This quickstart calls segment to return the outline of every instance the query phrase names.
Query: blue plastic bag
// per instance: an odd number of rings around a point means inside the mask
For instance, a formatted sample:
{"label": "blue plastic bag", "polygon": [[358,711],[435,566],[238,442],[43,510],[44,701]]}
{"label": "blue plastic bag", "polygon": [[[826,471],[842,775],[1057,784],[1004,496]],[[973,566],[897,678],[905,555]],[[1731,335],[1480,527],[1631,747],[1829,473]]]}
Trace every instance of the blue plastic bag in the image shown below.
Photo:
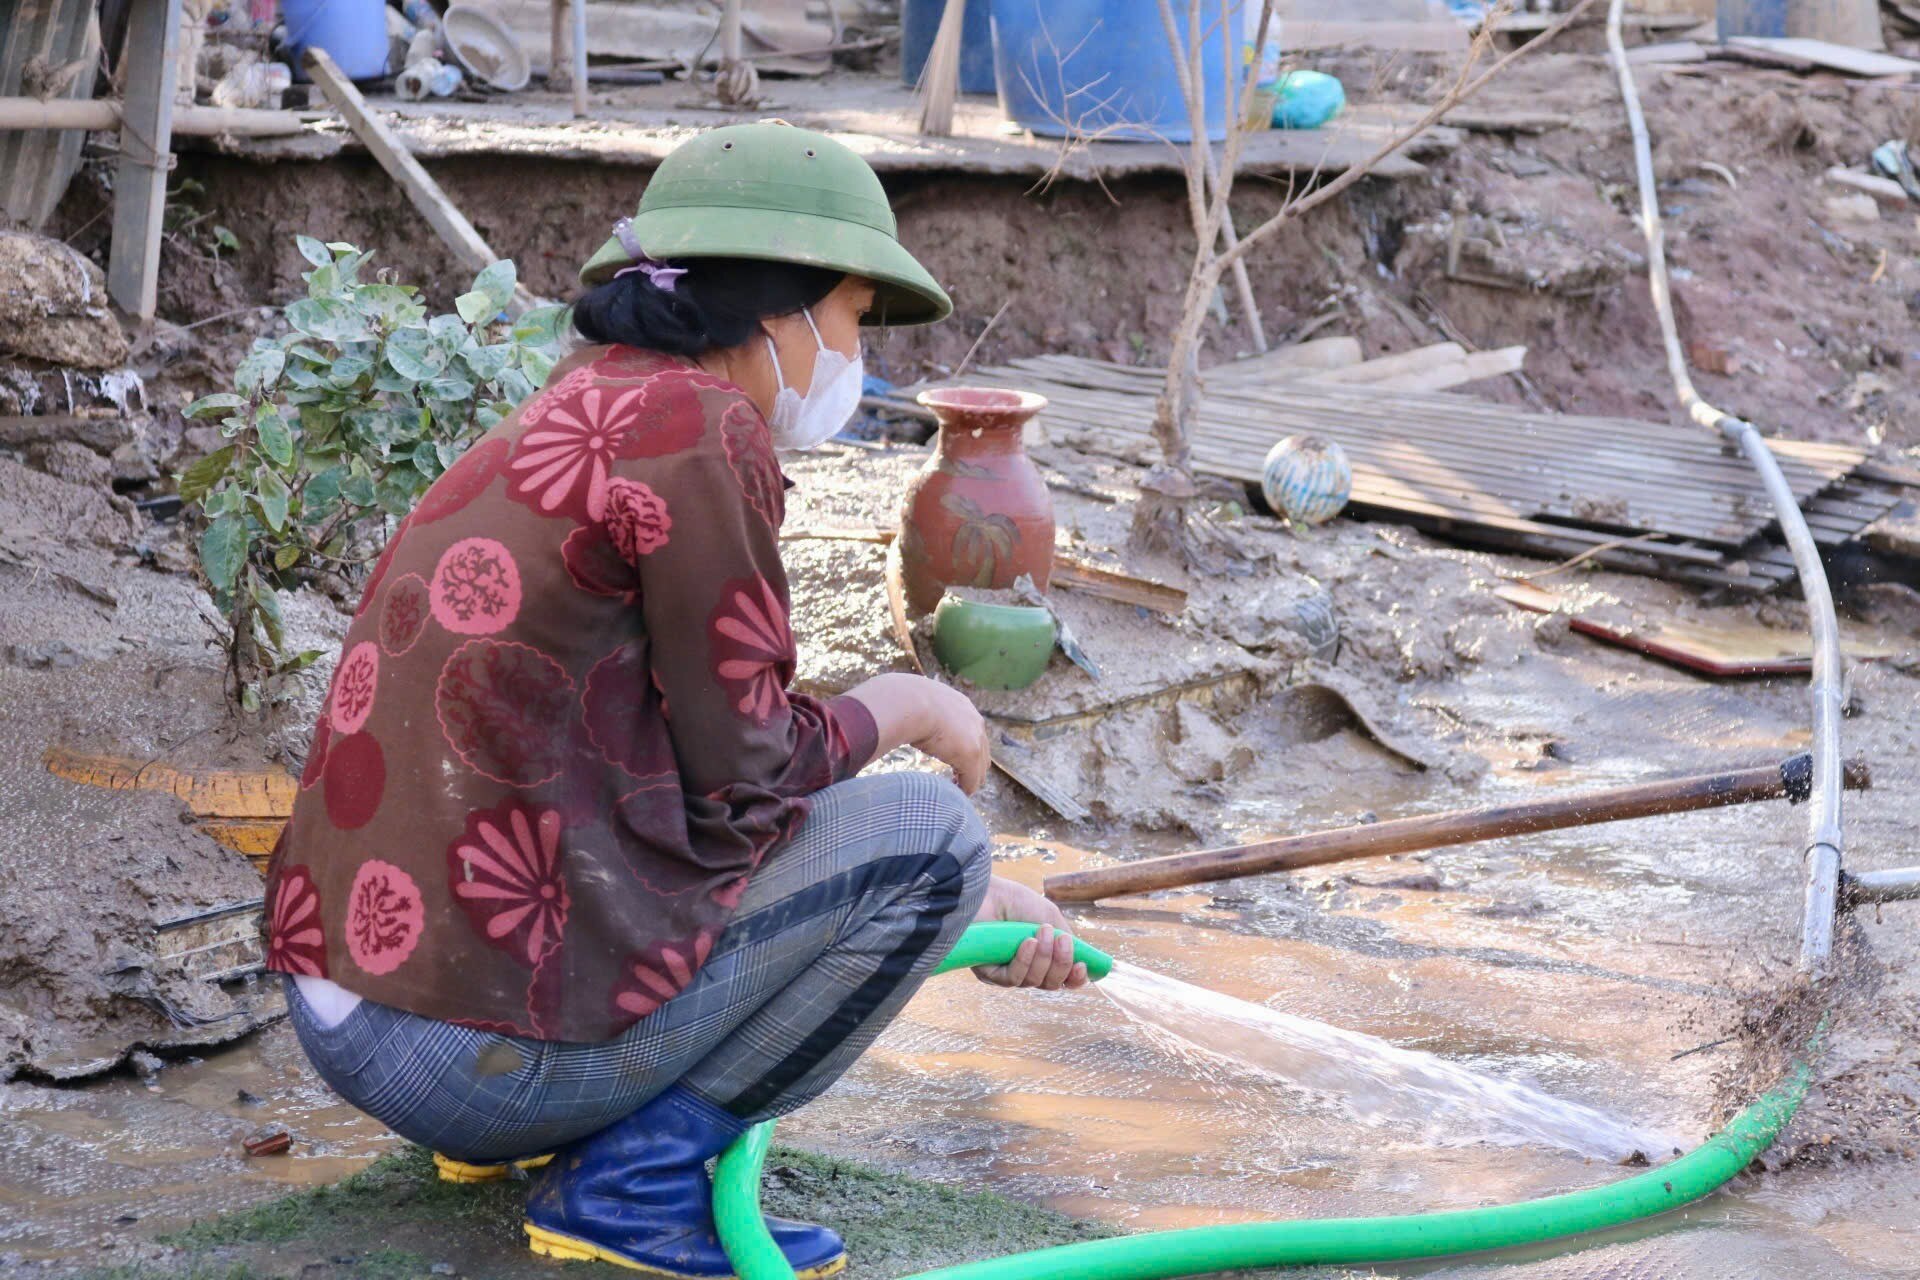
{"label": "blue plastic bag", "polygon": [[1321,127],[1342,110],[1346,100],[1343,86],[1337,78],[1321,72],[1309,70],[1294,70],[1283,75],[1278,83],[1272,122],[1274,127],[1288,129],[1312,129]]}

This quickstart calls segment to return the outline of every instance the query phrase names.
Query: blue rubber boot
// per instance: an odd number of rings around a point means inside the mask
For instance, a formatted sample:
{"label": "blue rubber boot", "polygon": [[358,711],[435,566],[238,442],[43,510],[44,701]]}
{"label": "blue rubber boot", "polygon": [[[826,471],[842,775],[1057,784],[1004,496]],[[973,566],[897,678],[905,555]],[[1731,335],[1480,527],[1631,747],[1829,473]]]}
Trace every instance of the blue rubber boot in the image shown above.
{"label": "blue rubber boot", "polygon": [[[527,1202],[525,1228],[534,1253],[565,1260],[597,1260],[677,1280],[727,1280],[735,1275],[716,1234],[707,1164],[746,1130],[746,1123],[677,1085],[626,1118],[566,1148],[539,1176]],[[801,1280],[818,1280],[844,1269],[847,1257],[842,1239],[826,1228],[768,1217],[769,1229]]]}

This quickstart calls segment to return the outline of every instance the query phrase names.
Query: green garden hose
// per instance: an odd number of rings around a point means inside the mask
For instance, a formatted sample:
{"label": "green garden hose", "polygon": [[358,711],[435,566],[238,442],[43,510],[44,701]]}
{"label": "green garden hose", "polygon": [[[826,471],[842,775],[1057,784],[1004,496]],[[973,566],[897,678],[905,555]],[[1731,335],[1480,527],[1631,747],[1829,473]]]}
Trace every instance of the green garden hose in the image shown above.
{"label": "green garden hose", "polygon": [[[1234,1224],[1140,1234],[1063,1246],[923,1272],[910,1280],[1146,1280],[1259,1267],[1385,1263],[1539,1243],[1649,1218],[1703,1197],[1732,1179],[1772,1142],[1797,1110],[1810,1082],[1811,1068],[1799,1061],[1783,1083],[1744,1109],[1725,1128],[1694,1151],[1662,1167],[1601,1187],[1503,1206],[1415,1215]],[[714,1208],[720,1238],[741,1280],[793,1280],[795,1273],[764,1227],[760,1205],[761,1171],[775,1127],[769,1120],[748,1131],[723,1155],[716,1170]],[[971,926],[935,972],[1005,962],[1035,926],[1001,923]],[[1076,939],[1076,956],[1096,979],[1111,971],[1112,959]]]}

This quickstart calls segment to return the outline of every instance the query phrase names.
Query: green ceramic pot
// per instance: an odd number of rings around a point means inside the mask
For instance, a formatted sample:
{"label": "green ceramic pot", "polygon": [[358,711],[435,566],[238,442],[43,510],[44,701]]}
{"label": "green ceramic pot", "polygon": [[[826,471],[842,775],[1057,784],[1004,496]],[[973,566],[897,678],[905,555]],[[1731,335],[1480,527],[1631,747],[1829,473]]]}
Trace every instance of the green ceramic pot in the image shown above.
{"label": "green ceramic pot", "polygon": [[1044,608],[980,603],[947,596],[936,609],[933,648],[945,669],[985,690],[1018,690],[1033,684],[1045,670],[1055,644],[1056,630],[1052,616]]}

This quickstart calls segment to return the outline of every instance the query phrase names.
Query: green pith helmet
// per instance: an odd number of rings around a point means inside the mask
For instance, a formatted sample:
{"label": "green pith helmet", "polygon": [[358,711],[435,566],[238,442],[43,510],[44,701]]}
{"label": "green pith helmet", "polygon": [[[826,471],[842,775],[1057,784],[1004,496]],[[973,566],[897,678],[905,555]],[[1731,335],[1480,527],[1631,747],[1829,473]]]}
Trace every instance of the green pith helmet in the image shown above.
{"label": "green pith helmet", "polygon": [[[947,318],[953,307],[945,291],[898,241],[895,218],[877,175],[858,154],[823,134],[775,121],[716,128],[684,142],[660,163],[626,229],[649,258],[662,261],[718,257],[772,260],[832,269],[868,278],[877,286],[876,301],[866,323],[882,325],[924,324]],[[580,282],[590,286],[606,282],[636,259],[615,235],[580,269]]]}

